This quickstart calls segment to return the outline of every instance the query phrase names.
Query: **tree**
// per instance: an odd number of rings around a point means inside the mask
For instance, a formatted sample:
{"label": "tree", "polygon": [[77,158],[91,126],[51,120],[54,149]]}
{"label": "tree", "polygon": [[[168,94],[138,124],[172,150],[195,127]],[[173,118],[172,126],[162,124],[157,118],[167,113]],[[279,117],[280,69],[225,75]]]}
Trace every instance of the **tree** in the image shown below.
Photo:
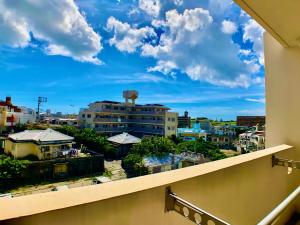
{"label": "tree", "polygon": [[5,155],[0,155],[0,179],[4,179],[15,178],[22,174],[26,169],[27,167],[28,161],[26,160],[17,160]]}
{"label": "tree", "polygon": [[183,140],[183,139],[179,137],[178,137],[174,134],[172,134],[172,135],[168,137],[173,143],[177,145],[178,144],[184,141]]}
{"label": "tree", "polygon": [[194,141],[183,142],[177,145],[178,152],[182,152],[189,151],[203,154],[203,155],[211,160],[217,160],[226,158],[226,155],[222,152],[220,151],[219,147],[214,144],[210,142],[205,141],[202,139],[196,139],[198,140]]}
{"label": "tree", "polygon": [[100,153],[102,153],[107,158],[112,158],[116,156],[116,152],[117,152],[116,148],[111,145],[108,141],[106,137],[99,134],[92,129],[88,128],[83,129],[81,130],[75,127],[71,126],[64,126],[62,127],[57,129],[58,131],[67,135],[73,136],[76,143],[79,148],[80,145],[84,145],[87,149]]}
{"label": "tree", "polygon": [[131,154],[136,154],[140,156],[146,156],[151,155],[160,156],[164,155],[168,153],[175,153],[176,149],[176,147],[174,143],[169,139],[164,137],[153,136],[151,137],[146,137],[142,138],[141,142],[137,144],[133,145],[133,146],[130,151]]}
{"label": "tree", "polygon": [[143,161],[143,157],[137,154],[128,154],[122,161],[122,166],[126,172],[128,176],[139,176],[148,174],[148,169],[144,166]]}

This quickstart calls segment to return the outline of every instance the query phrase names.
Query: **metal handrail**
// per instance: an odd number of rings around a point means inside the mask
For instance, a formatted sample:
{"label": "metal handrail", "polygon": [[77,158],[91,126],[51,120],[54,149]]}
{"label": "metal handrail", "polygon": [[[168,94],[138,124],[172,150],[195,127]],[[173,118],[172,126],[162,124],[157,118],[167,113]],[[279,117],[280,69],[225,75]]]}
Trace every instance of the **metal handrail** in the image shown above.
{"label": "metal handrail", "polygon": [[274,220],[275,222],[276,220],[287,207],[291,202],[297,198],[300,193],[300,186],[298,186],[291,194],[267,215],[264,219],[260,221],[257,225],[269,225],[273,224]]}
{"label": "metal handrail", "polygon": [[171,191],[170,187],[166,187],[165,200],[165,212],[167,212],[174,211],[188,219],[193,222],[199,225],[206,225],[211,224],[209,221],[216,225],[230,225],[230,224],[209,213],[202,209],[185,200],[181,198]]}

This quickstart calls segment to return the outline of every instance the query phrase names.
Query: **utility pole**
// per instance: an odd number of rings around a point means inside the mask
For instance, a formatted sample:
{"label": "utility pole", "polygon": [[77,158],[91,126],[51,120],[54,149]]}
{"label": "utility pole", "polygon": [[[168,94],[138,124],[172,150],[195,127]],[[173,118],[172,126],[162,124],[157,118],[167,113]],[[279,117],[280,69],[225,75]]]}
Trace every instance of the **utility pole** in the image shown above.
{"label": "utility pole", "polygon": [[40,107],[42,103],[47,102],[47,98],[45,97],[38,97],[38,104],[37,119],[39,123],[40,119]]}

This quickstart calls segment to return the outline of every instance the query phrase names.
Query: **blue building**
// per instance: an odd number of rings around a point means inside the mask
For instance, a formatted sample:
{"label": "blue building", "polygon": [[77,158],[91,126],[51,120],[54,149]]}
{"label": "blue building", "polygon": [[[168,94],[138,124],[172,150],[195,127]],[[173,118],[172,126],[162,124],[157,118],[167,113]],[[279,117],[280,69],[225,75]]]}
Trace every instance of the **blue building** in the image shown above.
{"label": "blue building", "polygon": [[206,142],[207,138],[207,131],[206,131],[202,129],[201,130],[200,123],[195,123],[192,128],[178,128],[177,131],[177,136],[181,138],[185,141],[189,141],[194,140],[201,138],[203,138]]}

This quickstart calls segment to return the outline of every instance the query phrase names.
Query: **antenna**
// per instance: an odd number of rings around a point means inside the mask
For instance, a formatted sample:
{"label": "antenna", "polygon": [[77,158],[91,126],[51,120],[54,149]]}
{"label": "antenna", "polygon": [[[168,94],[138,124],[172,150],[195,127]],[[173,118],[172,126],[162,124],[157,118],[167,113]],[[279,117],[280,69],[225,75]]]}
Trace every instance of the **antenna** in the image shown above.
{"label": "antenna", "polygon": [[38,122],[40,119],[40,107],[42,103],[47,102],[47,98],[45,97],[38,97],[38,107],[37,118]]}

